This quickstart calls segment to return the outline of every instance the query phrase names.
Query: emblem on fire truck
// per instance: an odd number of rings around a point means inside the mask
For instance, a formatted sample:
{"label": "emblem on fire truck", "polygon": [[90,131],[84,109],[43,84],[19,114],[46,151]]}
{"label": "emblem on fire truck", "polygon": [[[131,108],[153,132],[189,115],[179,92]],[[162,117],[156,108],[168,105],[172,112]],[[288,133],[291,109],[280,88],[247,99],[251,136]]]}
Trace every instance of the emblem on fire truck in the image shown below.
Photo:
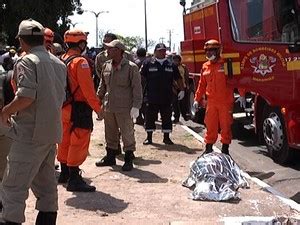
{"label": "emblem on fire truck", "polygon": [[271,56],[267,56],[264,54],[260,54],[260,56],[258,57],[254,57],[250,58],[251,67],[254,68],[254,73],[260,74],[263,76],[264,76],[269,73],[271,73],[273,72],[273,68],[276,64],[276,58]]}

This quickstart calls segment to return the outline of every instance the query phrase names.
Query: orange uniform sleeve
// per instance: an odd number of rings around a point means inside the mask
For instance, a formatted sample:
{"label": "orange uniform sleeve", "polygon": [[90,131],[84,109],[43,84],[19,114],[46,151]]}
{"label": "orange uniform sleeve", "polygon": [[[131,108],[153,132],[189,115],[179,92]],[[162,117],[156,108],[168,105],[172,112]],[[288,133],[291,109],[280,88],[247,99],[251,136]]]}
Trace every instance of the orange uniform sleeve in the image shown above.
{"label": "orange uniform sleeve", "polygon": [[77,64],[77,80],[83,95],[93,110],[97,113],[99,113],[101,108],[101,103],[99,99],[96,95],[91,74],[91,70],[88,63],[86,59],[82,58],[80,58]]}
{"label": "orange uniform sleeve", "polygon": [[202,72],[200,78],[198,85],[195,95],[195,96],[194,100],[198,102],[199,103],[201,103],[202,100],[204,95],[206,92],[207,82],[205,78],[206,77],[202,75]]}

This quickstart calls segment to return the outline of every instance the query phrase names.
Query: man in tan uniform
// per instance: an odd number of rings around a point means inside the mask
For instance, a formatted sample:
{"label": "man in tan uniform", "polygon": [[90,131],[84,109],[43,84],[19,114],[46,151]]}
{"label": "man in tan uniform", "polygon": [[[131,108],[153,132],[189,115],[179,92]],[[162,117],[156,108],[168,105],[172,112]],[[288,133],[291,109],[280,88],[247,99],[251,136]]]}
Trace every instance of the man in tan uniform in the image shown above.
{"label": "man in tan uniform", "polygon": [[119,134],[121,134],[122,140],[124,145],[123,149],[125,152],[125,163],[122,168],[123,171],[127,171],[132,170],[135,147],[134,126],[133,119],[136,119],[139,114],[139,109],[142,103],[142,93],[141,80],[137,65],[133,63],[124,57],[123,54],[125,50],[125,46],[118,40],[114,40],[106,45],[108,54],[111,59],[104,64],[101,74],[101,79],[97,94],[103,103],[104,111],[105,134],[107,155],[100,161],[96,162],[96,166],[111,166],[116,164],[116,156],[119,143]]}
{"label": "man in tan uniform", "polygon": [[6,224],[22,224],[25,220],[24,212],[26,206],[25,202],[28,197],[29,188],[31,188],[37,199],[35,208],[39,211],[35,225],[55,225],[56,221],[58,206],[57,184],[56,181],[54,163],[56,151],[56,143],[61,142],[62,134],[61,109],[65,94],[66,78],[66,68],[64,64],[52,54],[48,53],[43,45],[43,41],[44,27],[36,21],[31,20],[25,20],[20,23],[17,37],[23,50],[26,52],[26,55],[19,59],[14,68],[14,80],[16,84],[16,95],[12,102],[3,108],[0,115],[3,123],[10,127],[8,134],[13,140],[8,157],[8,164],[5,171],[2,183],[3,187],[2,193],[3,199],[3,218]]}
{"label": "man in tan uniform", "polygon": [[111,59],[108,56],[106,49],[104,44],[106,43],[110,43],[112,41],[117,39],[117,36],[115,34],[111,33],[107,33],[104,35],[103,42],[103,48],[101,52],[96,56],[95,61],[95,67],[96,73],[100,80],[101,76],[101,73],[103,64],[108,60]]}
{"label": "man in tan uniform", "polygon": [[[117,37],[115,34],[111,33],[107,33],[104,35],[103,42],[103,51],[102,51],[96,56],[95,63],[95,67],[96,73],[99,78],[101,78],[101,73],[103,64],[108,60],[110,60],[110,58],[106,49],[105,44],[109,43],[112,41],[117,39]],[[125,50],[123,54],[124,57],[130,61],[134,61],[133,57],[129,52]]]}
{"label": "man in tan uniform", "polygon": [[[4,106],[8,104],[12,100],[14,96],[13,89],[11,84],[12,71],[7,72],[0,75],[0,105],[0,112]],[[0,173],[0,181],[2,181],[4,171],[6,167],[7,161],[7,156],[12,142],[10,138],[6,136],[6,134],[8,130],[8,128],[3,125],[1,120],[0,122]],[[0,212],[2,209],[2,196],[0,192]]]}
{"label": "man in tan uniform", "polygon": [[[94,84],[95,82],[98,89],[101,77],[102,68],[105,62],[111,59],[109,55],[108,56],[107,48],[105,44],[109,43],[112,41],[117,39],[117,36],[113,33],[107,33],[104,35],[103,42],[103,51],[102,51],[96,56],[95,63],[95,70],[97,75],[98,76],[94,77]],[[125,50],[123,53],[123,57],[133,62],[133,57],[129,52]],[[118,148],[116,154],[117,155],[118,155],[122,153],[120,141],[119,140]],[[96,82],[95,80],[96,78]]]}

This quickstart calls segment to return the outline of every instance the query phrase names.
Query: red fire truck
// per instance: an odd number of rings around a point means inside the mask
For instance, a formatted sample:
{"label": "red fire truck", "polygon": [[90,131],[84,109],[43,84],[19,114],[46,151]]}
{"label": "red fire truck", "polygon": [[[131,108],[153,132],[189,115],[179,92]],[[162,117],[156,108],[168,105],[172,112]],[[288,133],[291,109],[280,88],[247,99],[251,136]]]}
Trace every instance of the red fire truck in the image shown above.
{"label": "red fire truck", "polygon": [[[181,43],[181,51],[183,63],[187,65],[190,72],[191,96],[191,102],[193,98],[193,92],[197,87],[202,65],[206,60],[203,48],[205,42],[210,39],[216,39],[220,41],[223,47],[222,56],[225,60],[224,68],[229,78],[229,84],[237,88],[244,88],[254,96],[252,105],[248,106],[246,112],[252,114],[250,123],[244,126],[249,129],[253,128],[260,139],[264,141],[271,157],[278,163],[286,163],[292,158],[296,148],[300,150],[300,0],[194,0],[190,8],[184,10],[183,16],[184,32],[184,39]],[[184,6],[185,1],[181,0],[180,4]]]}

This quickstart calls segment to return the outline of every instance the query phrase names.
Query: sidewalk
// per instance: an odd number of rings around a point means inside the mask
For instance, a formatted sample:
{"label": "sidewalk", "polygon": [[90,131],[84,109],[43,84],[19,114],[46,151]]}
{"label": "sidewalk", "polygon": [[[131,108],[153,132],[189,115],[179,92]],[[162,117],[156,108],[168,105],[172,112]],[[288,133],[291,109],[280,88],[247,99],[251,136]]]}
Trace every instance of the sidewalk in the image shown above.
{"label": "sidewalk", "polygon": [[[128,172],[124,172],[120,169],[123,164],[123,156],[118,158],[116,167],[97,168],[94,163],[105,154],[104,130],[103,122],[96,121],[90,147],[90,155],[82,167],[84,171],[83,176],[93,183],[97,188],[96,193],[68,193],[62,185],[58,185],[59,199],[58,225],[87,225],[110,224],[171,224],[175,225],[192,224],[234,224],[223,222],[233,217],[242,217],[247,216],[266,217],[283,216],[288,217],[295,216],[299,217],[299,213],[291,209],[276,197],[249,180],[250,189],[240,189],[241,202],[217,202],[195,201],[188,198],[191,191],[181,186],[181,182],[188,176],[190,162],[196,159],[202,152],[202,144],[179,125],[174,126],[174,131],[171,138],[177,145],[167,146],[162,143],[162,133],[158,130],[153,136],[154,145],[144,147],[142,143],[146,135],[144,129],[140,126],[135,126],[137,146],[135,165],[135,170]],[[27,220],[25,225],[33,225],[37,213],[34,208],[35,200],[31,192],[27,203],[26,216]]]}

